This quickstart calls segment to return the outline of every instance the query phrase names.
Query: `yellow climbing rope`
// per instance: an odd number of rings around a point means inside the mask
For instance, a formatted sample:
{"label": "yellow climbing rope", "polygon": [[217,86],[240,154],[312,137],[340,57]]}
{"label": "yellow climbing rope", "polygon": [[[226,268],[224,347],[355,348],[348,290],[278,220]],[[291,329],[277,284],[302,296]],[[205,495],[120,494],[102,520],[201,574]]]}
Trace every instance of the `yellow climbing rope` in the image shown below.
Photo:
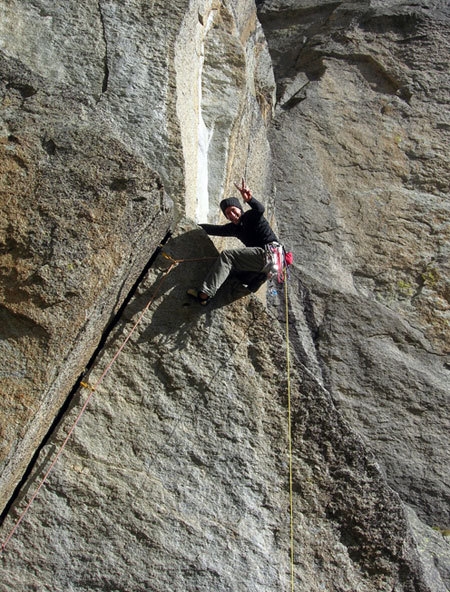
{"label": "yellow climbing rope", "polygon": [[293,501],[293,469],[292,446],[292,433],[291,410],[291,391],[290,368],[290,349],[289,326],[288,293],[287,271],[285,267],[284,272],[284,284],[285,306],[285,321],[286,343],[286,362],[287,384],[288,427],[288,445],[289,467],[289,502],[290,524],[290,561],[291,583],[291,592],[294,592],[294,585],[295,581],[294,576],[294,524]]}

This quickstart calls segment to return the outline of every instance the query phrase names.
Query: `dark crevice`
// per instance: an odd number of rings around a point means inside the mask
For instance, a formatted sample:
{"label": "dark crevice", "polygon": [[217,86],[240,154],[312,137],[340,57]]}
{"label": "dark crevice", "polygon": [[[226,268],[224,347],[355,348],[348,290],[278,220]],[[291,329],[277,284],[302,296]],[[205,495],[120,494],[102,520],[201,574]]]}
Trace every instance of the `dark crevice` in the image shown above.
{"label": "dark crevice", "polygon": [[51,139],[43,138],[41,142],[43,149],[51,156],[55,155],[57,147],[56,146],[55,142]]}
{"label": "dark crevice", "polygon": [[16,82],[11,82],[7,84],[6,88],[15,90],[19,92],[23,99],[29,98],[30,97],[37,93],[37,89],[30,85],[31,84]]}
{"label": "dark crevice", "polygon": [[101,2],[98,0],[98,6],[100,17],[101,24],[102,28],[102,32],[105,50],[103,61],[104,67],[104,73],[102,85],[102,93],[106,93],[108,89],[109,76],[108,57],[108,45],[106,31],[105,22],[102,10]]}
{"label": "dark crevice", "polygon": [[310,80],[306,83],[291,96],[288,100],[281,104],[281,109],[285,110],[289,110],[296,106],[299,103],[306,99],[306,87],[310,84]]}
{"label": "dark crevice", "polygon": [[9,513],[13,505],[19,497],[21,492],[25,487],[30,476],[37,463],[40,454],[43,449],[48,443],[60,423],[69,409],[76,395],[85,376],[93,366],[98,356],[104,347],[109,336],[121,319],[125,309],[133,297],[148,271],[152,266],[159,254],[164,244],[168,241],[172,233],[169,229],[158,247],[154,252],[130,290],[120,307],[111,319],[102,334],[98,344],[83,372],[78,378],[63,404],[57,413],[49,429],[36,450],[13,494],[0,515],[0,527]]}

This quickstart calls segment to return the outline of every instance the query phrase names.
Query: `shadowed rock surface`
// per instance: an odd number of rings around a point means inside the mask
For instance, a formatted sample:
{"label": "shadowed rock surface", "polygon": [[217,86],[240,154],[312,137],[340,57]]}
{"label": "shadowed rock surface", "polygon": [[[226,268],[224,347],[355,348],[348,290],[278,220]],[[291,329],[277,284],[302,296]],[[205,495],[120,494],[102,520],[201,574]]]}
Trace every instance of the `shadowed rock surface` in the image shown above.
{"label": "shadowed rock surface", "polygon": [[[76,2],[0,1],[1,155],[1,338],[2,368],[0,486],[3,542],[56,457],[49,477],[1,554],[0,590],[252,591],[284,590],[290,587],[290,526],[287,385],[291,392],[295,590],[312,592],[445,592],[450,581],[448,530],[449,216],[448,185],[448,7],[439,2],[425,4],[250,1],[99,2],[88,7]],[[272,282],[265,293],[235,297],[229,284],[206,309],[186,297],[186,287],[198,285],[219,249],[237,244],[208,238],[195,222],[220,222],[218,204],[243,174],[267,208],[267,215],[296,259],[289,278],[290,381],[287,377],[284,288]],[[56,456],[85,402],[87,407],[61,455]],[[174,236],[158,251],[170,226]],[[150,256],[157,256],[143,277]]]}
{"label": "shadowed rock surface", "polygon": [[416,3],[413,7],[398,3],[325,3],[314,7],[312,3],[263,1],[259,15],[268,40],[278,84],[278,107],[271,133],[278,198],[277,219],[283,236],[289,236],[300,263],[297,315],[302,315],[302,303],[310,321],[301,338],[304,351],[317,353],[318,374],[330,390],[339,409],[363,437],[382,465],[389,483],[429,526],[447,528],[449,521],[449,413],[449,278],[450,212],[447,149],[449,134],[448,92],[449,14],[443,3]]}

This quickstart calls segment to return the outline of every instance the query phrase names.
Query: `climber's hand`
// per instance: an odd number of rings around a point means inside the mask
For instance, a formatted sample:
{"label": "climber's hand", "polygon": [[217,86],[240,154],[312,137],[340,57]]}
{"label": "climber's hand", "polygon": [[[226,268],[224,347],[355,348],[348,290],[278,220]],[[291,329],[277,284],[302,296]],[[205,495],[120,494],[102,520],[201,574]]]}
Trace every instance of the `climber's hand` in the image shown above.
{"label": "climber's hand", "polygon": [[249,202],[252,198],[252,194],[250,189],[246,186],[244,177],[241,181],[241,186],[235,183],[235,186],[241,194],[242,197],[245,202]]}

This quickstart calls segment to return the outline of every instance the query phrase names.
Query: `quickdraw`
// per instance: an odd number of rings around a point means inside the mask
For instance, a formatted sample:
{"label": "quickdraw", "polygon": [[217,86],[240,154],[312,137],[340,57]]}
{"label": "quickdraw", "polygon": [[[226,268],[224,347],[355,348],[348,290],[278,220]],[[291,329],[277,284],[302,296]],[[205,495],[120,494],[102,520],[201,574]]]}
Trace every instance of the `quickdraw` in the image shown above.
{"label": "quickdraw", "polygon": [[286,251],[283,245],[277,242],[271,242],[265,246],[266,258],[266,265],[264,270],[267,274],[268,279],[275,277],[280,284],[286,280],[287,276],[287,269],[293,262],[293,252],[286,252]]}

